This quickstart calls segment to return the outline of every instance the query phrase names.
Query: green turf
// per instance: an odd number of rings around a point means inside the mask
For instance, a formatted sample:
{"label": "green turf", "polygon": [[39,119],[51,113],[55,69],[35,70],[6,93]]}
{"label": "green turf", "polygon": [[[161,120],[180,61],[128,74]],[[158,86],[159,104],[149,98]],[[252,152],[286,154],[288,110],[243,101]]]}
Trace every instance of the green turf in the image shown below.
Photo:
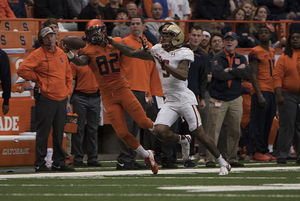
{"label": "green turf", "polygon": [[[215,201],[219,200],[226,201],[263,201],[300,200],[300,167],[296,165],[295,161],[290,161],[281,167],[296,167],[292,170],[255,171],[255,167],[279,167],[275,162],[265,163],[246,163],[246,168],[253,167],[253,171],[232,171],[228,176],[219,176],[218,173],[189,173],[189,169],[185,169],[188,174],[162,174],[152,175],[149,169],[149,174],[137,175],[124,175],[120,176],[116,175],[108,176],[99,175],[90,177],[86,176],[76,177],[37,178],[17,179],[1,179],[1,175],[14,174],[17,173],[4,173],[0,174],[0,200],[7,201],[30,201],[34,200],[51,201],[103,200],[154,201],[183,201],[188,200]],[[92,168],[83,168],[82,171],[101,171],[99,172],[115,171],[115,162],[100,162],[105,167],[90,169]],[[204,165],[199,165],[198,169],[205,169]],[[199,187],[207,189],[207,191],[199,191]],[[243,190],[245,186],[252,191]],[[20,174],[30,174],[28,172]],[[225,186],[225,190],[220,190]],[[171,188],[181,188],[176,190]],[[183,165],[179,166],[183,169]]]}

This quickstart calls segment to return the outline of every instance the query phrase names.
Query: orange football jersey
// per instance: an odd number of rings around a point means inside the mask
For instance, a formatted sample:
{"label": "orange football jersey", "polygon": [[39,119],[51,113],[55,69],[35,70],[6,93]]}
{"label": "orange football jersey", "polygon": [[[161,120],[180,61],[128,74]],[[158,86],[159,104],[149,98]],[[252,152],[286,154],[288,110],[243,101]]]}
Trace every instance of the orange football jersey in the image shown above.
{"label": "orange football jersey", "polygon": [[124,82],[125,78],[122,75],[120,69],[120,65],[119,61],[120,55],[120,51],[116,49],[110,45],[108,45],[105,47],[97,46],[99,45],[88,44],[85,48],[79,51],[79,55],[86,55],[90,58],[90,62],[89,65],[95,75],[99,85],[101,91],[104,90],[110,90],[117,89],[124,85],[127,82]]}
{"label": "orange football jersey", "polygon": [[[249,55],[249,62],[256,60],[260,61],[259,62],[258,64],[257,77],[258,83],[261,91],[267,91],[274,92],[273,82],[273,78],[272,78],[274,71],[275,56],[275,51],[274,49],[269,47],[269,52],[264,49],[260,46],[255,46],[252,50]],[[255,92],[254,88],[252,86],[250,94],[254,94]]]}

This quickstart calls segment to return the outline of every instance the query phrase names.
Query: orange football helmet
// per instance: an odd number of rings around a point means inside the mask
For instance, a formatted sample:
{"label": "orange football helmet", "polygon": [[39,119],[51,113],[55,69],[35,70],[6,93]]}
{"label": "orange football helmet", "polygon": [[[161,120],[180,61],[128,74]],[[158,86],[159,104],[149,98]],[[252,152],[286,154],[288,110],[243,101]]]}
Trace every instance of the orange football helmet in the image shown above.
{"label": "orange football helmet", "polygon": [[99,45],[101,43],[102,39],[102,34],[105,33],[106,33],[106,26],[101,20],[97,19],[92,19],[94,20],[89,21],[86,26],[85,30],[85,34],[87,39],[91,44],[95,44]]}

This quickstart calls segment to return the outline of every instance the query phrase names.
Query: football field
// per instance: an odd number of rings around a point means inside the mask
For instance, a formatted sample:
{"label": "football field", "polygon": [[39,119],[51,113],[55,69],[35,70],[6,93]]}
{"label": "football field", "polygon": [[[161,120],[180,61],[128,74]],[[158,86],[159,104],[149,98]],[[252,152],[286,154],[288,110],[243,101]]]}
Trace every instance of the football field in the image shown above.
{"label": "football field", "polygon": [[[12,173],[9,168],[1,168],[2,172],[0,175],[0,201],[20,200],[23,201],[36,200],[51,201],[102,200],[155,201],[177,201],[193,200],[214,201],[218,200],[227,201],[249,201],[265,201],[300,200],[300,167],[292,160],[285,165],[277,165],[276,162],[246,162],[244,168],[233,168],[228,176],[218,176],[219,168],[206,168],[204,164],[197,164],[199,168],[185,168],[180,164],[178,169],[164,169],[160,168],[157,175],[153,175],[150,170],[126,171],[120,171],[115,169],[116,165],[116,161],[98,161],[104,166],[97,168],[76,168],[76,172],[65,172],[33,173],[34,167],[26,167],[28,171],[24,171],[16,169]],[[4,173],[3,170],[9,170]]]}

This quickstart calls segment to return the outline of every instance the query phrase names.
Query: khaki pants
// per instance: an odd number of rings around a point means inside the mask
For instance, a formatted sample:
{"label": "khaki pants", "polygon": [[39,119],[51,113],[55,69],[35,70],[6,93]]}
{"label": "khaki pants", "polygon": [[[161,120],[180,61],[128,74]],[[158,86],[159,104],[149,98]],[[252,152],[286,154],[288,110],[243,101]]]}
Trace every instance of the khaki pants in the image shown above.
{"label": "khaki pants", "polygon": [[[237,149],[240,137],[240,124],[243,112],[242,103],[243,100],[241,96],[231,101],[222,101],[221,107],[215,107],[215,99],[210,97],[209,110],[207,128],[207,135],[213,139],[217,146],[222,123],[226,115],[227,118],[227,150],[228,156],[227,161],[230,163],[237,162]],[[211,153],[207,150],[206,155],[206,162],[215,162],[215,159]]]}

